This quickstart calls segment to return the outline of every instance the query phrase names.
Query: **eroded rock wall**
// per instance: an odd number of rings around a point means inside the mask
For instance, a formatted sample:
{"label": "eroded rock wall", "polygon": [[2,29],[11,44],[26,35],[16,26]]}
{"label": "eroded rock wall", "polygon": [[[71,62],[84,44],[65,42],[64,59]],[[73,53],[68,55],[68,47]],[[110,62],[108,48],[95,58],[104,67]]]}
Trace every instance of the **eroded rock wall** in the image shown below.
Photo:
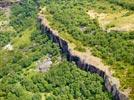
{"label": "eroded rock wall", "polygon": [[110,82],[110,76],[106,75],[107,74],[103,71],[94,66],[84,62],[79,56],[75,56],[75,55],[71,53],[67,42],[54,33],[56,31],[54,31],[46,24],[42,22],[44,20],[40,17],[39,16],[38,21],[39,21],[41,25],[40,24],[40,28],[44,34],[45,32],[53,42],[57,43],[62,51],[66,56],[68,61],[72,61],[75,62],[76,65],[80,68],[86,71],[89,71],[93,73],[96,73],[104,79],[105,84],[105,88],[106,88],[108,92],[112,93],[112,94],[115,98],[117,100],[128,100],[128,97],[125,95],[118,89],[117,88],[116,84],[112,84],[112,82]]}

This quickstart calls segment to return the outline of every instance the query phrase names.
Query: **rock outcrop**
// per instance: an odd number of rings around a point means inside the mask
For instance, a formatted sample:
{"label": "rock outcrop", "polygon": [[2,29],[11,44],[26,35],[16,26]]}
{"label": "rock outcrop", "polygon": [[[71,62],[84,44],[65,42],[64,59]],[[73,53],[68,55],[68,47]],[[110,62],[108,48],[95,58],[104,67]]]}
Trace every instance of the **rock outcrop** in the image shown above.
{"label": "rock outcrop", "polygon": [[66,56],[68,61],[72,61],[76,63],[77,66],[86,71],[89,71],[93,73],[96,73],[104,79],[105,85],[106,88],[108,92],[112,93],[112,94],[115,98],[117,100],[128,100],[128,97],[120,91],[118,85],[117,87],[116,82],[112,82],[115,80],[114,79],[110,74],[107,74],[107,72],[98,68],[98,67],[91,64],[85,61],[83,57],[82,59],[79,55],[75,55],[69,46],[67,41],[63,39],[58,35],[57,31],[53,30],[48,24],[46,21],[43,20],[45,20],[44,17],[40,16],[38,17],[38,21],[39,21],[41,25],[40,26],[40,30],[41,28],[42,32],[47,34],[53,42],[57,43],[62,51]]}
{"label": "rock outcrop", "polygon": [[0,8],[3,8],[8,7],[14,4],[15,3],[19,3],[21,1],[19,0],[13,1],[13,2],[9,0],[10,1],[7,0],[3,1],[5,0],[1,1],[0,2]]}

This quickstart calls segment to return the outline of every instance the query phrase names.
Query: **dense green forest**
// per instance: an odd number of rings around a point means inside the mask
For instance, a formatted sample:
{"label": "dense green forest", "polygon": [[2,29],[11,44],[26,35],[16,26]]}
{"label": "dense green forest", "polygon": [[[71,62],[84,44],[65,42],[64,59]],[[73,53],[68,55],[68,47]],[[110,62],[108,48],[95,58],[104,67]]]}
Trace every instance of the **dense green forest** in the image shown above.
{"label": "dense green forest", "polygon": [[107,0],[110,2],[118,5],[123,7],[124,8],[132,10],[134,10],[134,4],[133,0]]}
{"label": "dense green forest", "polygon": [[[94,9],[99,12],[120,12],[123,10],[127,9],[131,9],[129,13],[132,14],[134,13],[133,8],[133,4],[131,1],[127,2],[127,0],[107,0],[109,1],[103,0],[61,0],[63,1],[57,0],[45,0],[44,4],[44,0],[42,0],[42,7],[46,6],[45,7],[46,11],[45,9],[44,13],[49,21],[50,21],[50,25],[55,29],[59,31],[60,34],[64,39],[68,39],[67,38],[63,33],[67,33],[71,35],[71,37],[77,41],[80,41],[82,44],[82,46],[91,47],[92,48],[92,52],[94,55],[99,57],[103,59],[105,63],[111,66],[115,73],[113,74],[117,77],[120,78],[121,84],[121,89],[125,89],[131,86],[132,90],[131,95],[133,96],[134,87],[133,89],[134,82],[133,80],[134,62],[134,42],[133,44],[134,36],[134,31],[128,32],[126,32],[112,31],[108,33],[100,28],[98,24],[98,20],[94,19],[90,19],[88,15],[87,14],[88,10],[93,9]],[[74,42],[77,46],[81,46],[76,44],[78,43],[76,41],[76,43]]]}
{"label": "dense green forest", "polygon": [[[11,9],[10,24],[9,26],[12,26],[14,31],[8,34],[0,33],[0,39],[1,43],[0,48],[0,100],[46,100],[75,100],[73,99],[83,100],[87,99],[94,100],[112,100],[113,98],[110,93],[107,92],[104,86],[104,82],[102,78],[96,74],[90,74],[92,73],[80,70],[77,66],[70,62],[66,62],[66,58],[59,59],[62,55],[58,46],[51,41],[46,34],[41,33],[39,26],[37,22],[37,16],[38,8],[36,0],[24,0],[19,4],[13,5]],[[42,72],[38,71],[38,62],[43,60],[49,57],[52,61],[52,67],[46,72]],[[10,42],[14,50],[3,49],[5,45]]]}

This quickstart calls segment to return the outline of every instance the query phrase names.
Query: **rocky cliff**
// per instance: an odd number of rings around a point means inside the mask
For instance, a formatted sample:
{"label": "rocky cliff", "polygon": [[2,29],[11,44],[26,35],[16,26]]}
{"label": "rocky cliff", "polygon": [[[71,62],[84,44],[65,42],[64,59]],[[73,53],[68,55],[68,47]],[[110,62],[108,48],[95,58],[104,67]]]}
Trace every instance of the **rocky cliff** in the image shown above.
{"label": "rocky cliff", "polygon": [[86,71],[89,71],[93,73],[96,73],[104,79],[105,85],[106,88],[108,92],[111,92],[113,96],[114,96],[116,100],[128,100],[128,97],[119,90],[119,88],[115,82],[114,81],[113,83],[114,79],[111,75],[107,73],[107,69],[106,71],[101,69],[94,65],[90,64],[90,62],[87,62],[83,59],[86,59],[81,57],[82,56],[77,55],[74,53],[73,52],[69,46],[68,42],[60,37],[57,32],[58,31],[53,30],[48,24],[45,20],[44,17],[40,16],[39,15],[38,20],[40,23],[40,29],[41,29],[43,33],[47,33],[47,34],[50,38],[51,40],[52,38],[53,42],[57,43],[62,51],[66,56],[68,61],[72,61],[76,63],[77,66]]}

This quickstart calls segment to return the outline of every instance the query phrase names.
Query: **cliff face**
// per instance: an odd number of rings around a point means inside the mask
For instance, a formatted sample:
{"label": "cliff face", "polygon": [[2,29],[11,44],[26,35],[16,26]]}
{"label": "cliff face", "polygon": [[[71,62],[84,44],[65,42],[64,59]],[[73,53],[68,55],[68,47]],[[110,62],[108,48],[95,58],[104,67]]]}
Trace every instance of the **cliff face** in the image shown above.
{"label": "cliff face", "polygon": [[113,84],[115,83],[111,81],[113,81],[111,76],[105,72],[106,71],[100,69],[95,66],[88,63],[83,60],[83,58],[82,58],[78,55],[73,54],[73,53],[70,49],[68,43],[63,39],[57,35],[56,31],[55,31],[51,28],[50,27],[48,24],[49,23],[44,23],[44,21],[43,17],[39,16],[39,18],[38,19],[41,25],[40,24],[40,29],[41,29],[43,33],[47,33],[47,34],[52,41],[53,39],[53,42],[57,43],[62,51],[66,56],[68,61],[73,61],[75,62],[77,66],[86,71],[89,71],[93,73],[96,73],[104,79],[105,85],[106,88],[108,92],[112,93],[112,94],[115,98],[117,100],[128,100],[128,97],[121,92],[118,88],[116,84]]}

